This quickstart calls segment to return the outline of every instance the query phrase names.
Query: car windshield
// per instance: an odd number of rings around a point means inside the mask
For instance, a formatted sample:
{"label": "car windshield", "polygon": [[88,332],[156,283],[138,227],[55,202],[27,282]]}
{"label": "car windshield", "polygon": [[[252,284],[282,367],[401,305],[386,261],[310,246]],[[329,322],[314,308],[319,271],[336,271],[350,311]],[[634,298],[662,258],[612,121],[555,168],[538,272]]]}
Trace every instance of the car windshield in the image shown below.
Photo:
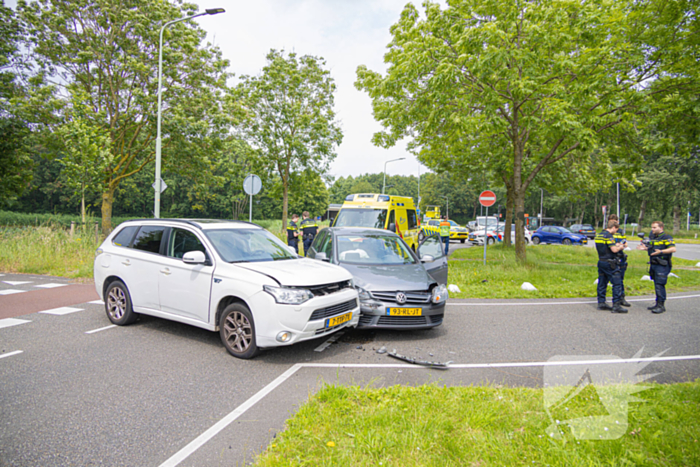
{"label": "car windshield", "polygon": [[222,229],[220,230],[205,230],[206,235],[212,243],[223,260],[230,263],[241,262],[260,262],[292,259],[297,257],[288,250],[286,245],[274,235],[263,229]]}
{"label": "car windshield", "polygon": [[361,235],[338,235],[336,245],[339,260],[341,263],[386,265],[415,264],[415,259],[406,245],[398,237],[390,235],[374,234],[365,234]]}
{"label": "car windshield", "polygon": [[385,225],[387,213],[387,209],[363,209],[343,208],[339,213],[334,224],[335,227],[362,227],[379,228],[383,229]]}
{"label": "car windshield", "polygon": [[451,225],[451,226],[455,227],[459,227],[459,223],[458,225],[455,221],[449,220],[449,222]]}

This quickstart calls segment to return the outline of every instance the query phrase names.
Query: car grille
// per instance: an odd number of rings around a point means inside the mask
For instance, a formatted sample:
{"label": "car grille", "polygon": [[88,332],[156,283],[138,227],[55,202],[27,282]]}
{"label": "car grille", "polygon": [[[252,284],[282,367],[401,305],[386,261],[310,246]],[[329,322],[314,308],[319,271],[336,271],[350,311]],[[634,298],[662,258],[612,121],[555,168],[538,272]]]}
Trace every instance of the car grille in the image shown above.
{"label": "car grille", "polygon": [[343,313],[351,310],[357,307],[357,299],[353,299],[336,305],[335,305],[315,310],[310,317],[309,321],[314,321],[323,319]]}
{"label": "car grille", "polygon": [[315,331],[315,335],[317,336],[329,333],[335,330],[346,326],[349,322],[347,322],[339,325],[327,328],[322,328],[318,329]]}
{"label": "car grille", "polygon": [[296,287],[310,290],[314,296],[322,296],[332,294],[338,292],[347,288],[352,288],[351,281],[350,280],[340,282],[315,286]]}
{"label": "car grille", "polygon": [[440,313],[439,315],[425,316],[387,316],[365,315],[360,315],[359,326],[424,326],[429,324],[434,325],[438,325],[442,323],[444,315]]}
{"label": "car grille", "polygon": [[[405,304],[422,304],[429,303],[431,298],[431,292],[417,291],[419,292],[404,292],[406,296],[407,300]],[[371,294],[374,298],[383,302],[387,302],[396,303],[396,297],[397,291],[372,291]]]}

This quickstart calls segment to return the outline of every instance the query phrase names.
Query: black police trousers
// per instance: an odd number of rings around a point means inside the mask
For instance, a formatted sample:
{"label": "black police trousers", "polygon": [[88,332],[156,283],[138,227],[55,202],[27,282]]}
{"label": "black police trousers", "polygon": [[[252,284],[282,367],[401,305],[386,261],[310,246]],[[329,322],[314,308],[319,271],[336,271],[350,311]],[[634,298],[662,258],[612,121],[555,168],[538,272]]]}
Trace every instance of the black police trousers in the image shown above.
{"label": "black police trousers", "polygon": [[294,248],[294,249],[298,254],[298,239],[293,239],[295,240],[288,240],[288,245]]}
{"label": "black police trousers", "polygon": [[625,295],[625,288],[624,284],[626,269],[627,271],[628,264],[626,260],[621,260],[620,267],[621,275],[620,273],[621,279],[621,296],[624,297]]}
{"label": "black police trousers", "polygon": [[665,286],[668,279],[668,275],[671,271],[671,266],[669,265],[664,266],[651,264],[650,267],[649,273],[652,280],[654,281],[656,298],[657,303],[666,301],[666,291]]}
{"label": "black police trousers", "polygon": [[614,268],[607,260],[598,260],[598,271],[599,273],[597,289],[597,298],[598,304],[604,304],[606,300],[606,296],[608,283],[612,283],[613,294],[613,303],[619,302],[622,297],[622,271],[618,263]]}
{"label": "black police trousers", "polygon": [[310,236],[310,238],[305,238],[303,242],[304,248],[304,255],[307,256],[308,256],[308,252],[313,242],[314,238],[313,236]]}

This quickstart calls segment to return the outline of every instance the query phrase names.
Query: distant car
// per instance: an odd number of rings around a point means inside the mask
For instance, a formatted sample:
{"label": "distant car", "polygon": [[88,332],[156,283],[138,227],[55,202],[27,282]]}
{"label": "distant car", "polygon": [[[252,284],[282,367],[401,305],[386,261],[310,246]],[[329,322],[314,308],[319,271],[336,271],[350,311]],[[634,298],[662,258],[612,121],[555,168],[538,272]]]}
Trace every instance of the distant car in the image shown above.
{"label": "distant car", "polygon": [[[467,228],[461,226],[454,221],[448,220],[450,224],[450,231],[449,236],[450,240],[458,240],[464,243],[468,238],[469,232]],[[421,240],[426,237],[432,234],[440,235],[440,224],[441,220],[437,219],[431,219],[421,226],[422,232]]]}
{"label": "distant car", "polygon": [[[524,231],[525,240],[528,244],[532,241],[530,232],[527,227],[523,227]],[[515,243],[515,224],[511,224],[511,243]],[[501,238],[501,242],[503,239],[503,234],[506,226],[502,225],[498,227],[497,232]]]}
{"label": "distant car", "polygon": [[562,226],[544,226],[539,228],[536,232],[532,234],[532,243],[536,245],[541,243],[560,244],[568,245],[575,244],[583,245],[588,243],[588,239],[585,235],[571,232],[570,230]]}
{"label": "distant car", "polygon": [[427,329],[442,325],[448,293],[446,288],[448,264],[439,235],[433,234],[425,238],[415,254],[398,235],[384,230],[365,228],[341,228],[333,227],[322,230],[312,244],[308,257],[338,265],[344,268],[352,274],[355,286],[359,294],[361,312],[358,326],[364,328],[417,329]]}
{"label": "distant car", "polygon": [[568,228],[574,233],[585,235],[590,239],[595,238],[596,234],[595,230],[591,224],[574,224]]}
{"label": "distant car", "polygon": [[[502,238],[497,231],[497,225],[492,225],[487,227],[486,231],[487,243],[489,245],[502,241]],[[470,233],[468,238],[470,243],[478,245],[483,245],[485,235],[483,227],[481,230],[476,230]]]}

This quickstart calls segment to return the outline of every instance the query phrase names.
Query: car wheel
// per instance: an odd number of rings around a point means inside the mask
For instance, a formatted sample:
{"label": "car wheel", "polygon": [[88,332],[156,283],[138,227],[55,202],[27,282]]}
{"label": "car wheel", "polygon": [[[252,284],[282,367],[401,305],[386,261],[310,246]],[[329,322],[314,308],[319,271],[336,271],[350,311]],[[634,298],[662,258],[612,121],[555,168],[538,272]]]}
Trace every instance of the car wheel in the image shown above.
{"label": "car wheel", "polygon": [[532,242],[535,246],[536,245],[540,244],[540,238],[538,237],[532,237]]}
{"label": "car wheel", "polygon": [[223,343],[228,352],[235,357],[243,359],[248,359],[252,358],[258,354],[260,350],[256,344],[255,326],[252,315],[248,307],[240,303],[235,303],[226,307],[220,319],[220,336]]}
{"label": "car wheel", "polygon": [[123,282],[119,281],[114,281],[107,287],[105,295],[105,310],[110,321],[119,326],[131,324],[137,320],[138,314],[133,311],[130,295],[127,288]]}
{"label": "car wheel", "polygon": [[496,241],[491,237],[490,236],[487,240],[487,244],[490,245],[494,243]]}
{"label": "car wheel", "polygon": [[461,239],[460,241],[463,245],[465,243],[465,239]]}
{"label": "car wheel", "polygon": [[570,239],[566,238],[562,240],[562,243],[565,245],[571,245],[572,243],[572,241]]}

